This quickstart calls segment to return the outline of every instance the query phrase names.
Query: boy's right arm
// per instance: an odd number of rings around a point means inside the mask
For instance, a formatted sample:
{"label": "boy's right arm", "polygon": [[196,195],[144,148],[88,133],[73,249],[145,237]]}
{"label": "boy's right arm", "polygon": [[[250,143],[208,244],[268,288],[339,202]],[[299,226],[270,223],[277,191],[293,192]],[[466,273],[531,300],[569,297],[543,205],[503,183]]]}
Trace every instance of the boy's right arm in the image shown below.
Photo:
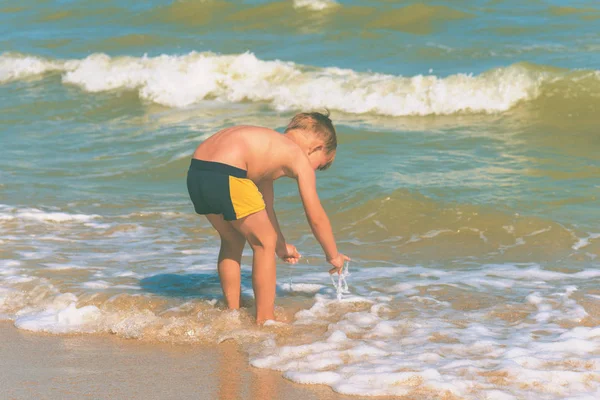
{"label": "boy's right arm", "polygon": [[320,202],[316,188],[316,180],[315,173],[307,159],[299,159],[295,164],[295,173],[301,198],[309,224],[314,235],[321,245],[325,253],[327,261],[335,267],[329,273],[339,272],[345,263],[349,258],[338,252],[331,225],[328,217]]}

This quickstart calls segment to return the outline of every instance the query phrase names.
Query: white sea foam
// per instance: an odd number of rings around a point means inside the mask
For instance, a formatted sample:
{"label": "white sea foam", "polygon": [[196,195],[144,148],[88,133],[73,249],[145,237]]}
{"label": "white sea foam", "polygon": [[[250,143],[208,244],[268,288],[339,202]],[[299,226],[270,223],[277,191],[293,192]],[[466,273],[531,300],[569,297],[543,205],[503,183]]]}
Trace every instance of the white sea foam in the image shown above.
{"label": "white sea foam", "polygon": [[[294,282],[291,289],[314,294],[314,303],[296,314],[291,322],[285,325],[272,324],[257,330],[242,311],[231,313],[222,310],[215,301],[193,300],[174,304],[170,298],[162,311],[157,305],[164,297],[146,292],[143,284],[136,285],[134,280],[154,275],[155,271],[138,270],[133,262],[156,252],[154,248],[123,257],[127,267],[94,269],[98,274],[79,278],[77,295],[63,293],[44,279],[24,275],[31,263],[27,260],[2,260],[0,266],[7,273],[0,273],[0,318],[13,319],[18,328],[56,333],[87,332],[112,332],[124,337],[187,340],[237,341],[250,344],[251,363],[258,367],[283,371],[285,377],[295,382],[327,384],[337,392],[361,396],[402,395],[418,398],[458,397],[468,399],[561,398],[591,398],[600,391],[600,328],[588,325],[594,308],[587,308],[590,303],[597,304],[599,296],[590,290],[598,287],[600,272],[597,268],[579,269],[574,273],[551,271],[533,263],[475,265],[462,269],[440,269],[415,266],[372,267],[362,265],[352,270],[352,294],[337,302],[326,270],[294,268]],[[74,256],[64,262],[41,262],[49,269],[72,268],[78,275],[88,264],[96,265],[94,261]],[[109,288],[136,292],[119,294],[102,304],[103,291]],[[272,338],[277,330],[303,333],[286,337],[284,346]],[[187,272],[187,265],[174,265],[165,269],[170,273]],[[186,254],[192,258],[203,256],[203,252],[190,251]],[[284,289],[288,276],[282,274],[279,284]],[[124,284],[114,285],[113,278],[126,279]],[[250,284],[244,284],[244,293],[251,295]]]}
{"label": "white sea foam", "polygon": [[261,60],[251,53],[224,55],[192,52],[187,55],[147,57],[111,57],[105,54],[93,54],[81,60],[60,61],[36,58],[36,68],[22,66],[25,56],[6,54],[0,56],[5,68],[3,82],[52,70],[60,70],[63,74],[63,83],[75,85],[88,92],[97,92],[115,90],[136,90],[144,100],[172,107],[184,107],[209,99],[231,102],[251,101],[268,103],[274,108],[280,110],[316,108],[328,108],[356,114],[370,113],[392,116],[468,113],[494,113],[508,110],[520,102],[537,98],[544,83],[559,79],[556,74],[518,64],[485,72],[479,75],[457,74],[444,77],[418,75],[411,77],[361,72],[333,67],[317,68],[278,60],[270,61]]}
{"label": "white sea foam", "polygon": [[0,275],[14,275],[20,272],[21,270],[16,268],[0,267]]}
{"label": "white sea foam", "polygon": [[281,285],[281,289],[285,291],[300,292],[311,293],[315,293],[319,291],[325,287],[325,285],[318,284],[304,283],[285,283]]}
{"label": "white sea foam", "polygon": [[136,273],[132,271],[119,271],[114,274],[113,275],[113,276],[118,277],[130,277],[138,279],[140,279],[144,276],[143,275]]}
{"label": "white sea foam", "polygon": [[10,275],[3,279],[4,283],[12,285],[17,284],[29,282],[30,282],[36,279],[35,278],[30,276],[24,275]]}
{"label": "white sea foam", "polygon": [[293,3],[294,7],[299,9],[306,8],[311,10],[318,11],[339,6],[339,4],[333,0],[294,0]]}
{"label": "white sea foam", "polygon": [[[123,300],[123,294],[114,296],[100,306],[90,305],[78,305],[78,297],[71,293],[59,293],[50,285],[40,282],[39,289],[35,289],[29,294],[19,290],[5,289],[0,286],[0,315],[14,321],[14,325],[20,329],[58,334],[73,333],[89,333],[110,332],[126,338],[143,338],[149,335],[157,340],[182,340],[181,330],[185,328],[185,340],[190,341],[201,339],[210,339],[216,342],[230,338],[236,339],[242,342],[260,337],[267,337],[267,333],[253,332],[243,328],[239,320],[240,329],[235,332],[230,331],[236,326],[230,314],[221,312],[215,305],[216,301],[208,301],[203,303],[202,311],[195,317],[188,315],[185,319],[166,316],[164,318],[149,309],[142,308],[144,304],[150,304],[152,300],[139,294],[128,295],[125,306],[118,307],[118,302]],[[137,303],[139,307],[127,305],[137,298],[141,299]],[[9,311],[19,307],[19,311]],[[198,302],[192,307],[198,307]],[[173,308],[167,311],[177,311]],[[254,323],[248,325],[254,328]]]}
{"label": "white sea foam", "polygon": [[590,240],[592,240],[600,238],[600,234],[598,233],[592,233],[588,236],[584,238],[579,238],[578,240],[572,247],[573,250],[578,250],[589,245],[590,244]]}
{"label": "white sea foam", "polygon": [[0,56],[0,83],[4,83],[16,80],[27,78],[49,72],[54,71],[64,71],[65,67],[65,61],[53,61],[38,57],[11,53],[2,53]]}
{"label": "white sea foam", "polygon": [[140,290],[141,288],[142,287],[135,285],[131,285],[120,284],[112,286],[113,288],[118,289],[136,290]]}
{"label": "white sea foam", "polygon": [[10,221],[15,220],[19,220],[39,222],[50,223],[55,223],[74,222],[85,223],[100,217],[99,215],[75,214],[63,212],[51,211],[45,211],[34,208],[17,208],[4,205],[0,208],[0,220]]}
{"label": "white sea foam", "polygon": [[18,317],[15,321],[15,326],[21,329],[33,331],[43,331],[53,333],[79,332],[94,331],[95,326],[85,327],[96,321],[101,314],[99,309],[94,306],[85,306],[78,309],[74,303],[70,303],[67,307],[60,309],[50,308],[42,312],[23,315]]}
{"label": "white sea foam", "polygon": [[49,263],[45,263],[44,265],[50,270],[60,271],[69,270],[78,270],[87,269],[86,267],[77,265],[69,264]]}
{"label": "white sea foam", "polygon": [[[384,268],[378,270],[381,274],[369,269],[353,272],[353,279],[359,296],[355,296],[356,304],[372,303],[361,311],[346,311],[340,314],[341,304],[325,294],[316,294],[315,304],[309,309],[298,312],[293,325],[298,327],[319,325],[327,327],[326,336],[293,345],[267,346],[250,357],[253,366],[284,371],[284,377],[299,383],[316,383],[330,385],[336,392],[361,396],[404,395],[415,397],[439,397],[444,395],[470,399],[563,398],[587,398],[600,390],[600,328],[594,327],[559,325],[565,321],[577,322],[588,316],[587,311],[573,298],[582,285],[593,285],[599,276],[597,270],[591,269],[573,273],[547,271],[534,264],[524,265],[489,265],[477,270],[445,271],[417,267],[404,270],[401,284],[379,289],[394,296],[373,293],[373,285],[361,290],[363,284],[390,273]],[[465,284],[474,289],[473,296],[480,292],[506,297],[508,287],[512,295],[505,305],[493,303],[454,313],[452,301],[440,301],[434,298],[445,286],[463,290]],[[501,311],[508,306],[527,310],[517,325],[492,316],[496,311]],[[408,311],[398,315],[392,311],[399,306]],[[429,295],[418,294],[427,288]]]}
{"label": "white sea foam", "polygon": [[22,263],[17,260],[13,260],[8,259],[4,260],[0,260],[0,275],[6,275],[4,276],[14,275],[20,272],[21,271],[20,267]]}
{"label": "white sea foam", "polygon": [[76,307],[77,297],[71,293],[60,293],[55,287],[44,280],[38,279],[39,284],[29,293],[16,293],[0,298],[0,310],[20,306],[19,310],[14,313],[14,323],[17,328],[34,331],[43,331],[53,333],[84,332],[91,332],[96,331],[94,323],[101,314],[95,306]]}
{"label": "white sea foam", "polygon": [[106,281],[100,280],[96,281],[94,281],[84,282],[81,286],[85,288],[92,289],[105,289],[111,287],[110,283]]}

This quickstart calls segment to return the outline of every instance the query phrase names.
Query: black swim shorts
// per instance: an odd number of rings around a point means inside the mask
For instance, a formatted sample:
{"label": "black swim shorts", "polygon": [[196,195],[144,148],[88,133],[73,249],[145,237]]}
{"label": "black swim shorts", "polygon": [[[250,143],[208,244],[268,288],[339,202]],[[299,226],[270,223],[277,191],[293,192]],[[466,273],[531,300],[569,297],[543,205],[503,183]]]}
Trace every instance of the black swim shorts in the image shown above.
{"label": "black swim shorts", "polygon": [[222,214],[227,221],[236,220],[265,209],[265,205],[262,195],[253,181],[247,178],[247,171],[222,163],[192,159],[188,172],[187,179],[188,192],[197,214]]}

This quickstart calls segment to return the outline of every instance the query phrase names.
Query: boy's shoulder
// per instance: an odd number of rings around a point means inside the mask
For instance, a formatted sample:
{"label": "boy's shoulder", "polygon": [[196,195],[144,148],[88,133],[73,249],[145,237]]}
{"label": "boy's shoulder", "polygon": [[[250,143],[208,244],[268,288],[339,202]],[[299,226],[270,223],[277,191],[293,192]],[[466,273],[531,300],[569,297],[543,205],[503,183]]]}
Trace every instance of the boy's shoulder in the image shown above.
{"label": "boy's shoulder", "polygon": [[241,130],[239,132],[242,137],[246,138],[251,142],[259,147],[270,146],[271,150],[283,149],[289,151],[299,151],[299,147],[292,141],[283,134],[273,129],[259,126],[245,126],[240,126]]}
{"label": "boy's shoulder", "polygon": [[237,125],[226,129],[236,130],[234,131],[243,132],[246,134],[250,133],[267,135],[271,135],[280,134],[279,132],[270,128],[261,126],[253,125]]}
{"label": "boy's shoulder", "polygon": [[265,168],[270,171],[284,171],[284,175],[292,177],[296,175],[297,164],[301,163],[306,157],[301,148],[292,140],[284,134],[269,128],[265,128],[256,126],[248,126],[244,134],[246,141],[248,154],[252,154],[250,162],[261,166],[260,169]]}

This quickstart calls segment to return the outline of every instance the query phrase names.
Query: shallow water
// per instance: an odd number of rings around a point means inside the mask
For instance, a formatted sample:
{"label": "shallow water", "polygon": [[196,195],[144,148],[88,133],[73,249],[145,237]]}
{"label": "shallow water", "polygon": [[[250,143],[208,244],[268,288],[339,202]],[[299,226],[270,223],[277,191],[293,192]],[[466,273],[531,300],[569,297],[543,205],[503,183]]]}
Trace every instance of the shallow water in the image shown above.
{"label": "shallow water", "polygon": [[[0,141],[0,315],[22,329],[57,333],[110,332],[126,338],[181,343],[239,341],[249,353],[251,365],[280,370],[294,382],[327,384],[340,393],[363,395],[404,395],[420,398],[596,398],[600,393],[600,229],[598,205],[600,182],[600,88],[599,55],[600,7],[593,1],[561,2],[358,2],[300,1],[225,2],[159,1],[147,2],[24,2],[0,10]],[[310,233],[292,180],[276,183],[276,208],[287,239],[301,250],[305,261],[295,266],[279,264],[277,315],[286,325],[254,327],[249,249],[243,258],[243,310],[224,312],[214,264],[220,243],[207,222],[193,214],[184,183],[189,159],[196,145],[221,128],[240,123],[267,126],[281,131],[296,111],[330,108],[341,144],[333,168],[318,174],[319,193],[332,221],[341,251],[351,256],[348,294],[338,301],[318,244]]]}

